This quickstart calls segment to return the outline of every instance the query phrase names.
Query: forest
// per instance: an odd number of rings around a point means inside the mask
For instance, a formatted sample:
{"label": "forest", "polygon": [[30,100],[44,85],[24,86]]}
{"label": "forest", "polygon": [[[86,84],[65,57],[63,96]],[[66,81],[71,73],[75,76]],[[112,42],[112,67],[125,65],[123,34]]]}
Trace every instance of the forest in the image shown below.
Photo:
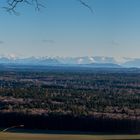
{"label": "forest", "polygon": [[140,69],[129,69],[117,68],[113,69],[93,68],[64,67],[54,67],[48,66],[42,67],[32,66],[34,67],[24,66],[9,66],[7,67],[1,66],[0,73],[0,127],[6,127],[14,125],[24,124],[25,128],[33,128],[55,130],[79,130],[86,131],[120,133],[139,133],[140,131]]}

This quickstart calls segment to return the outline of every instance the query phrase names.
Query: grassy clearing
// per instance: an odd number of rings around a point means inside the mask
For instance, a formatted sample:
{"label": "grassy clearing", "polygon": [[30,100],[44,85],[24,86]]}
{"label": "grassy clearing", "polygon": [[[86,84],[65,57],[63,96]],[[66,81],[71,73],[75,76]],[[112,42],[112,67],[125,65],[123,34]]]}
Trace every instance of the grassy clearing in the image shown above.
{"label": "grassy clearing", "polygon": [[0,136],[0,140],[140,140],[140,135],[80,135],[64,134],[35,134],[19,133],[2,133],[1,131]]}

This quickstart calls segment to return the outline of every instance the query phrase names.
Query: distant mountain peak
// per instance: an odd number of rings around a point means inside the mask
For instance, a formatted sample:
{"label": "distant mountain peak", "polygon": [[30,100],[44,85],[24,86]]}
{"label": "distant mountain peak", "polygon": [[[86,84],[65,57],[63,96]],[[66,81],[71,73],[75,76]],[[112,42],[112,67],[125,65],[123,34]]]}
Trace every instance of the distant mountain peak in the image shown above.
{"label": "distant mountain peak", "polygon": [[60,56],[54,57],[45,56],[43,57],[35,57],[35,56],[24,58],[20,58],[13,55],[14,56],[10,56],[4,57],[6,56],[0,57],[0,64],[20,64],[37,65],[70,65],[79,66],[83,65],[95,67],[121,67],[119,66],[128,67],[140,67],[140,59],[138,58],[133,59],[131,58],[122,58],[123,62],[121,63],[117,61],[114,57],[98,56],[93,56],[75,57],[58,57]]}

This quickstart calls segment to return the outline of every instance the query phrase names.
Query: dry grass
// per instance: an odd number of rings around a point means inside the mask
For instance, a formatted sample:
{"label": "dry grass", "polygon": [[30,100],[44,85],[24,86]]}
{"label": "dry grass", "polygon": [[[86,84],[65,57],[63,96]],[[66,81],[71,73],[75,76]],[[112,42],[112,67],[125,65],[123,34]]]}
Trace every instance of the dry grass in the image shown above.
{"label": "dry grass", "polygon": [[0,140],[140,140],[140,135],[79,135],[63,134],[35,134],[19,133],[2,133],[1,131],[0,136]]}

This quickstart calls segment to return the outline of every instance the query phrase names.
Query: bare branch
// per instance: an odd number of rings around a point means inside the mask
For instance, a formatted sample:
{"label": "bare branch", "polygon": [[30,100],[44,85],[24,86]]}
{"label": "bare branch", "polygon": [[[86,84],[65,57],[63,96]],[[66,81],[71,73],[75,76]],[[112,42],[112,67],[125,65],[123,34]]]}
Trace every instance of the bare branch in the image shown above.
{"label": "bare branch", "polygon": [[35,5],[35,9],[39,11],[40,9],[40,8],[44,7],[40,2],[39,4],[39,0],[9,0],[7,1],[8,5],[7,7],[2,7],[5,9],[7,9],[5,10],[11,13],[17,14],[16,9],[18,6],[18,5],[23,3],[31,5]]}
{"label": "bare branch", "polygon": [[[19,13],[16,12],[16,8],[17,8],[19,4],[26,3],[24,4],[34,5],[35,6],[35,10],[40,11],[41,8],[44,7],[45,7],[40,1],[42,0],[7,0],[8,7],[7,5],[7,7],[3,7],[5,10],[6,8],[6,11],[10,12],[8,13],[13,13],[17,15]],[[78,1],[85,7],[89,9],[92,13],[94,13],[92,7],[91,7],[85,2],[83,1],[85,0],[76,0]]]}
{"label": "bare branch", "polygon": [[78,0],[83,6],[87,8],[93,13],[94,13],[94,12],[91,6],[90,6],[85,2],[82,0]]}

